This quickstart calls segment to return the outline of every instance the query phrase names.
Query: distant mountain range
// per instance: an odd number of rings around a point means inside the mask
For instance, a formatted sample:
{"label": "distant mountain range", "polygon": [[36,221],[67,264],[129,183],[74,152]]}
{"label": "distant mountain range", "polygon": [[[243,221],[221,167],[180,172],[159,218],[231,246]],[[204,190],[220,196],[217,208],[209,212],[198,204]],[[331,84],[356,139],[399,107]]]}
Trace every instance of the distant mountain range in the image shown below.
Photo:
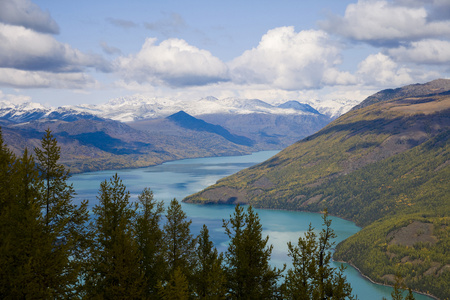
{"label": "distant mountain range", "polygon": [[74,172],[148,166],[170,160],[196,157],[247,154],[255,151],[281,149],[320,129],[330,122],[332,118],[319,112],[309,105],[295,101],[289,101],[276,106],[257,99],[245,99],[229,98],[220,100],[210,97],[194,101],[180,101],[132,97],[112,100],[106,104],[97,106],[91,105],[67,106],[55,108],[33,103],[14,104],[7,102],[0,102],[0,122],[7,144],[18,154],[26,147],[36,147],[45,129],[50,128],[56,136],[62,148],[62,162]]}
{"label": "distant mountain range", "polygon": [[258,113],[277,115],[315,115],[320,114],[334,118],[349,110],[360,102],[352,100],[330,100],[326,101],[312,100],[307,103],[302,103],[293,100],[274,105],[265,102],[257,99],[247,99],[231,98],[219,99],[212,97],[208,97],[198,100],[186,101],[146,97],[142,96],[131,96],[113,99],[103,105],[91,105],[85,104],[73,106],[53,107],[45,107],[39,104],[29,102],[16,104],[6,101],[0,101],[0,118],[20,122],[42,118],[54,117],[59,119],[58,115],[65,116],[76,115],[88,117],[93,116],[124,122],[130,122],[149,119],[161,119],[182,110],[195,117],[214,114],[244,115]]}
{"label": "distant mountain range", "polygon": [[450,296],[450,265],[448,251],[450,238],[450,80],[441,79],[424,84],[417,84],[391,90],[384,90],[369,97],[359,105],[332,122],[316,133],[290,146],[265,162],[227,177],[198,193],[188,197],[183,201],[197,203],[247,203],[257,207],[279,209],[299,210],[319,212],[328,209],[328,213],[352,220],[358,225],[364,227],[359,233],[337,246],[336,257],[356,265],[362,272],[378,282],[393,284],[397,272],[404,277],[405,283],[412,288],[444,298]]}

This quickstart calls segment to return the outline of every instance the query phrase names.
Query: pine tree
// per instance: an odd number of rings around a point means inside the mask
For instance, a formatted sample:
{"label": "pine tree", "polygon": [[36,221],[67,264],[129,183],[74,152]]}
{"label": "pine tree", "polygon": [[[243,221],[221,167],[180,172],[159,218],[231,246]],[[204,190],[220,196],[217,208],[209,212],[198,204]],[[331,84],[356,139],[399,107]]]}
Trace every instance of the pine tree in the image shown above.
{"label": "pine tree", "polygon": [[415,300],[415,298],[411,289],[412,288],[408,288],[408,293],[406,297],[405,296],[405,300]]}
{"label": "pine tree", "polygon": [[181,268],[176,268],[173,273],[170,277],[169,281],[164,283],[159,282],[157,287],[159,292],[158,296],[164,300],[189,300],[189,285],[188,281],[186,277],[180,269]]}
{"label": "pine tree", "polygon": [[182,211],[181,204],[176,199],[172,199],[167,209],[166,218],[166,222],[163,227],[164,231],[163,237],[165,248],[165,260],[167,264],[167,270],[166,281],[174,277],[175,270],[179,270],[186,278],[190,282],[194,262],[193,261],[195,245],[196,242],[190,231],[191,220],[187,221],[186,214]]}
{"label": "pine tree", "polygon": [[[404,299],[403,296],[402,286],[403,287],[402,281],[404,280],[402,278],[398,273],[395,277],[395,282],[393,287],[393,291],[391,293],[392,300],[404,300],[402,299],[409,300],[414,300],[415,298],[411,289],[409,287],[408,289],[408,293],[406,297]],[[383,297],[383,300],[385,300],[387,299]]]}
{"label": "pine tree", "polygon": [[262,226],[258,217],[250,205],[245,213],[242,207],[237,205],[234,212],[229,221],[223,220],[223,226],[230,240],[228,248],[225,257],[228,291],[230,299],[272,299],[278,295],[278,288],[277,281],[280,277],[283,270],[270,267],[269,263],[272,250],[272,245],[268,246],[268,237],[262,238]]}
{"label": "pine tree", "polygon": [[39,191],[40,181],[33,157],[28,155],[26,148],[21,158],[14,163],[15,170],[11,177],[8,186],[14,190],[14,194],[10,194],[8,203],[2,210],[0,231],[2,236],[0,251],[0,298],[4,299],[37,298],[44,299],[57,298],[52,281],[53,277],[49,265],[49,261],[52,249],[42,221],[40,195]]}
{"label": "pine tree", "polygon": [[145,276],[145,285],[146,287],[145,296],[149,298],[155,298],[157,294],[157,283],[162,280],[166,266],[164,259],[163,232],[160,227],[161,215],[164,211],[163,202],[155,202],[152,191],[146,188],[138,197],[139,200],[138,213],[135,224],[136,239],[141,253],[141,260],[140,264]]}
{"label": "pine tree", "polygon": [[214,246],[209,236],[209,232],[206,225],[203,226],[197,239],[197,244],[195,256],[196,265],[194,269],[193,283],[196,296],[199,299],[225,299],[225,291],[226,293],[225,284],[226,280],[224,270],[222,266],[223,259],[223,255],[218,253],[217,249]]}
{"label": "pine tree", "polygon": [[143,296],[143,275],[140,266],[141,257],[138,245],[135,239],[135,235],[132,224],[136,212],[130,200],[130,195],[122,181],[116,173],[109,181],[105,181],[101,183],[98,197],[99,203],[92,209],[95,216],[95,221],[93,225],[94,238],[92,247],[90,252],[91,256],[90,269],[87,275],[86,282],[86,293],[87,298],[122,299],[141,299]]}
{"label": "pine tree", "polygon": [[290,241],[288,244],[288,255],[293,259],[293,267],[287,271],[286,279],[284,289],[284,298],[289,299],[309,299],[313,300],[320,299],[353,299],[351,285],[347,283],[346,278],[343,274],[345,268],[341,266],[338,271],[330,265],[331,261],[331,249],[335,243],[331,240],[337,237],[331,227],[331,221],[328,217],[328,213],[326,211],[323,217],[324,223],[319,236],[314,232],[314,228],[310,225],[304,237],[299,237],[297,245],[293,245]]}
{"label": "pine tree", "polygon": [[314,229],[310,224],[308,230],[305,235],[305,238],[300,237],[298,241],[298,245],[294,246],[290,241],[288,244],[288,249],[289,253],[288,255],[292,257],[292,262],[293,268],[288,270],[285,283],[287,288],[286,294],[289,299],[311,299],[313,286],[312,282],[316,275],[317,264],[316,259],[316,255],[318,247],[316,242],[317,236],[314,231]]}
{"label": "pine tree", "polygon": [[16,159],[15,155],[9,150],[7,146],[4,142],[2,132],[0,127],[0,219],[3,212],[4,212],[4,208],[8,205],[8,203],[11,199],[12,195],[12,191],[10,182],[11,182],[14,170],[14,166]]}
{"label": "pine tree", "polygon": [[60,148],[57,144],[56,140],[49,129],[47,129],[44,136],[41,141],[41,148],[35,148],[36,160],[40,178],[43,183],[40,190],[44,212],[44,220],[47,234],[53,247],[51,256],[53,275],[55,278],[54,285],[61,290],[62,295],[68,295],[72,292],[76,294],[81,282],[79,281],[80,277],[81,268],[85,260],[87,244],[88,244],[88,230],[86,225],[89,217],[87,209],[87,201],[84,201],[78,206],[73,203],[75,192],[73,186],[67,183],[69,176],[69,170],[59,163],[60,153]]}
{"label": "pine tree", "polygon": [[[73,189],[65,183],[67,176],[63,167],[57,163],[60,153],[55,141],[48,137],[43,137],[42,144],[45,149],[51,139],[51,147],[47,147],[48,152],[46,163],[62,171],[50,180],[48,186],[52,185],[54,181],[59,181],[59,193],[52,194],[51,211],[43,213],[49,195],[43,181],[44,174],[41,168],[37,168],[34,158],[25,149],[21,158],[16,161],[12,154],[8,152],[1,141],[0,157],[7,158],[8,162],[2,161],[0,165],[2,173],[1,180],[7,180],[0,190],[2,211],[0,215],[1,235],[0,251],[2,291],[3,298],[20,298],[35,297],[45,299],[53,299],[75,297],[80,286],[80,273],[83,257],[82,252],[85,239],[85,223],[88,217],[85,202],[79,208],[71,203],[73,193]],[[42,163],[38,158],[37,164]]]}

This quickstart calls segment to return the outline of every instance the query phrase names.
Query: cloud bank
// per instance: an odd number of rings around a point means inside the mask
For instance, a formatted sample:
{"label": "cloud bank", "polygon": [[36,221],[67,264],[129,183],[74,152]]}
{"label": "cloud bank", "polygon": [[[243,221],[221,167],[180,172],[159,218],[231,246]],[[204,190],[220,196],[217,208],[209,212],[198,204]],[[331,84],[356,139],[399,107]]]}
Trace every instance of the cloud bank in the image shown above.
{"label": "cloud bank", "polygon": [[28,0],[2,0],[0,3],[0,22],[7,24],[25,27],[38,32],[54,34],[59,34],[59,27],[55,21],[53,20],[48,12],[44,12],[35,4]]}
{"label": "cloud bank", "polygon": [[59,33],[59,26],[51,17],[49,13],[44,12],[36,5],[27,0],[2,0],[0,4],[0,85],[19,88],[44,88],[77,89],[89,88],[98,85],[97,81],[85,72],[90,68],[100,72],[111,72],[111,64],[99,55],[87,54],[55,39],[53,34]]}
{"label": "cloud bank", "polygon": [[215,57],[208,51],[199,49],[180,39],[168,39],[157,45],[156,38],[147,38],[140,51],[136,54],[122,57],[117,60],[117,70],[125,80],[143,83],[163,84],[173,87],[180,87],[206,85],[212,83],[229,80],[228,69],[226,65],[219,59]]}
{"label": "cloud bank", "polygon": [[[322,29],[342,36],[352,40],[365,42],[375,46],[382,46],[397,45],[404,42],[415,41],[426,38],[447,37],[450,35],[450,20],[447,19],[443,20],[430,19],[430,15],[424,6],[417,6],[418,2],[426,2],[424,1],[399,1],[395,2],[381,1],[360,0],[355,4],[348,5],[344,16],[332,16],[327,20],[319,23]],[[406,3],[410,6],[402,5],[400,5]]]}
{"label": "cloud bank", "polygon": [[69,45],[58,42],[50,35],[37,32],[31,30],[20,26],[5,25],[0,23],[0,67],[5,68],[12,68],[21,70],[59,72],[79,72],[88,67],[93,67],[103,71],[108,70],[108,63],[98,56],[85,54]]}
{"label": "cloud bank", "polygon": [[233,60],[230,65],[233,81],[242,84],[264,84],[272,87],[289,90],[298,89],[308,89],[319,88],[325,85],[348,84],[355,82],[354,77],[348,73],[338,71],[336,67],[341,63],[340,49],[328,36],[325,32],[313,30],[295,32],[293,26],[276,28],[268,31],[262,38],[257,47],[246,51],[239,57]]}

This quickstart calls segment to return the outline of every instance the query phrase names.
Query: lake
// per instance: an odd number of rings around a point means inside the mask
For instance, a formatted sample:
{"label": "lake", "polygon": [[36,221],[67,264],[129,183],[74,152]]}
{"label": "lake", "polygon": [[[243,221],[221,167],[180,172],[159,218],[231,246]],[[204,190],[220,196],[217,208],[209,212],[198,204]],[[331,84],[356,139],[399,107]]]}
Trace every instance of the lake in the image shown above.
{"label": "lake", "polygon": [[[161,165],[144,168],[93,172],[73,175],[69,181],[74,187],[77,194],[75,201],[88,199],[90,208],[98,203],[97,196],[101,182],[110,178],[117,172],[130,192],[134,201],[146,186],[151,188],[154,193],[155,199],[162,200],[167,203],[174,198],[180,200],[213,184],[218,180],[233,173],[261,162],[274,155],[279,151],[261,151],[250,155],[225,157],[217,157],[190,159],[168,162]],[[269,243],[274,245],[271,261],[273,265],[280,266],[285,262],[289,264],[290,260],[287,254],[287,242],[291,241],[296,243],[300,235],[304,234],[310,223],[319,231],[322,225],[322,215],[314,213],[256,209],[263,226],[264,236],[269,235]],[[182,207],[188,218],[192,220],[191,230],[194,235],[198,234],[204,223],[208,226],[211,238],[218,250],[224,252],[227,246],[228,239],[222,227],[222,219],[229,219],[234,210],[234,206],[226,205],[200,205],[183,203]],[[352,284],[353,292],[362,300],[381,300],[383,296],[390,300],[393,288],[374,284],[364,278],[352,267],[348,266],[345,272],[348,280]],[[360,230],[354,223],[335,217],[331,217],[333,229],[337,235],[336,244]],[[414,294],[417,300],[433,299],[424,295]],[[333,263],[338,267],[340,263]]]}

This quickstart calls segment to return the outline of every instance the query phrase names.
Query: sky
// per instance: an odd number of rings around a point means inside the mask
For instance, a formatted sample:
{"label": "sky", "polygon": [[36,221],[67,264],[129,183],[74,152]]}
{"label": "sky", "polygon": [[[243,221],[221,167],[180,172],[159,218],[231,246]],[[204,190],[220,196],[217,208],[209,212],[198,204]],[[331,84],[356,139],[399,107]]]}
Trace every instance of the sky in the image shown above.
{"label": "sky", "polygon": [[0,0],[0,101],[19,103],[29,101],[51,106],[106,103],[110,99],[134,95],[185,100],[195,100],[209,96],[220,98],[232,97],[261,99],[270,102],[311,99],[342,99],[361,100],[379,90],[417,83],[422,83],[439,78],[450,78],[450,0],[317,0],[313,1],[269,0],[190,0],[88,0]]}

